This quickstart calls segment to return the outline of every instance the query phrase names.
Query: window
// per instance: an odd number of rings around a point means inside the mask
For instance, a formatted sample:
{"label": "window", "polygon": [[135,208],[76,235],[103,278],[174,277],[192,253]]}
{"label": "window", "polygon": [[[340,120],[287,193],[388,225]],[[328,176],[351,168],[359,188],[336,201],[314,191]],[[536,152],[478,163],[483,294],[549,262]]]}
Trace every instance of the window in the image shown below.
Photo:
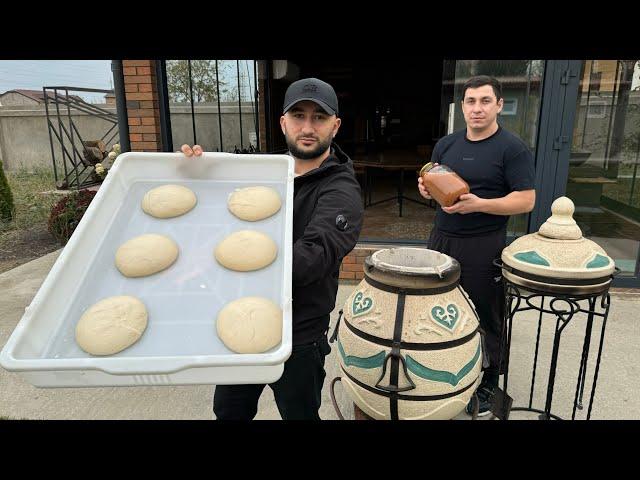
{"label": "window", "polygon": [[587,111],[587,118],[604,118],[606,114],[606,103],[601,101],[597,101],[591,100],[589,103]]}
{"label": "window", "polygon": [[171,133],[173,146],[172,151],[177,150],[184,143],[201,145],[205,151],[219,151],[241,153],[258,151],[259,134],[257,108],[256,61],[252,60],[166,60],[167,87]]}
{"label": "window", "polygon": [[517,113],[517,109],[518,103],[517,99],[513,98],[504,98],[504,103],[502,111],[501,110],[501,115],[510,116],[516,115]]}

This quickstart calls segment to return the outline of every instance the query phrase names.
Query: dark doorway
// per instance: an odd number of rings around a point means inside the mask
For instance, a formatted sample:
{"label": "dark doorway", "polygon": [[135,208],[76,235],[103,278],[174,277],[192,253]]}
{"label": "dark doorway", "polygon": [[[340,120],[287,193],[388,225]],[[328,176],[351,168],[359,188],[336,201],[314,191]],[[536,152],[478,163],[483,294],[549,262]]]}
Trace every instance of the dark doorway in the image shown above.
{"label": "dark doorway", "polygon": [[296,78],[315,77],[331,84],[338,94],[342,124],[335,141],[354,161],[367,203],[361,241],[425,241],[434,210],[426,205],[417,192],[416,176],[420,166],[429,161],[433,145],[445,132],[445,125],[441,124],[442,62],[418,60],[412,61],[381,58],[377,60],[320,62],[316,60],[289,60],[298,70],[294,78],[274,80],[271,98],[273,103],[274,152],[287,147],[279,130],[279,119],[286,87]]}

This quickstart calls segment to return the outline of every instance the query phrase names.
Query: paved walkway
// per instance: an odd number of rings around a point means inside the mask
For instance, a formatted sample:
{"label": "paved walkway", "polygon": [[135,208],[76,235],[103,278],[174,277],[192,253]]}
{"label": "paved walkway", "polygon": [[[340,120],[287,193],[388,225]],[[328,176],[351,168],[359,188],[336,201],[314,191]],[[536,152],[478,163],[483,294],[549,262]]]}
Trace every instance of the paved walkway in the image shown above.
{"label": "paved walkway", "polygon": [[[213,419],[211,404],[214,386],[82,388],[45,389],[33,387],[18,375],[0,368],[0,416],[16,419]],[[605,337],[605,345],[592,415],[593,419],[640,419],[640,296],[613,295],[611,311]],[[59,254],[59,250],[0,275],[0,347],[4,345]],[[584,321],[575,321],[568,325],[562,339],[554,400],[554,412],[561,416],[570,417],[584,330]],[[509,392],[514,398],[514,406],[528,403],[532,356],[536,336],[537,316],[522,314],[514,329]],[[319,415],[324,419],[338,419],[329,397],[329,382],[338,374],[335,347],[326,362],[327,376],[323,391],[323,404]],[[554,321],[550,319],[543,328],[538,372],[548,373],[551,348],[551,332]],[[280,419],[271,391],[267,387],[260,400],[257,419]],[[331,325],[335,325],[337,313],[355,285],[340,285],[336,307],[332,315]],[[342,411],[348,419],[353,417],[353,409],[350,400],[338,383],[337,395]],[[590,355],[589,373],[584,396],[588,399],[599,334],[596,328]],[[533,402],[539,409],[544,403],[543,381],[539,379]],[[514,411],[511,418],[535,418]],[[469,419],[463,412],[458,419]]]}

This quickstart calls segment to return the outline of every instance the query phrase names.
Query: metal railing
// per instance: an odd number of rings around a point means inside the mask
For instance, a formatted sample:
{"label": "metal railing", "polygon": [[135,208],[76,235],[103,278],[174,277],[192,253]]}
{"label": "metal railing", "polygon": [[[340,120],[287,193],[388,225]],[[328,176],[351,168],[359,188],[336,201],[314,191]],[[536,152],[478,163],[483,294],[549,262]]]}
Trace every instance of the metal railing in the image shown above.
{"label": "metal railing", "polygon": [[[80,112],[90,116],[99,118],[110,124],[99,140],[108,146],[119,136],[117,114],[97,105],[89,103],[76,95],[70,95],[70,92],[76,92],[114,94],[113,90],[108,90],[62,86],[43,87],[46,115],[56,187],[60,189],[80,189],[101,183],[101,179],[94,174],[94,163],[88,160],[86,154],[87,143],[71,114]],[[58,171],[58,161],[56,157],[56,144],[60,147],[61,155],[62,171]]]}

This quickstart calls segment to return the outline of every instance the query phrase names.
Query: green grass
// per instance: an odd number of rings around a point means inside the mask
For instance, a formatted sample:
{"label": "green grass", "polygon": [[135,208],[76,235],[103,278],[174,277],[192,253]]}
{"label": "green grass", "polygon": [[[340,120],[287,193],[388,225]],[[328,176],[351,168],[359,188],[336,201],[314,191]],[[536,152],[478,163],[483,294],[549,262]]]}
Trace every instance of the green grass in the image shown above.
{"label": "green grass", "polygon": [[42,195],[41,192],[55,190],[55,184],[53,170],[42,168],[31,172],[27,171],[5,172],[13,194],[15,207],[15,214],[12,222],[0,222],[0,234],[18,230],[28,229],[39,224],[46,223],[53,204],[60,198],[56,195]]}

